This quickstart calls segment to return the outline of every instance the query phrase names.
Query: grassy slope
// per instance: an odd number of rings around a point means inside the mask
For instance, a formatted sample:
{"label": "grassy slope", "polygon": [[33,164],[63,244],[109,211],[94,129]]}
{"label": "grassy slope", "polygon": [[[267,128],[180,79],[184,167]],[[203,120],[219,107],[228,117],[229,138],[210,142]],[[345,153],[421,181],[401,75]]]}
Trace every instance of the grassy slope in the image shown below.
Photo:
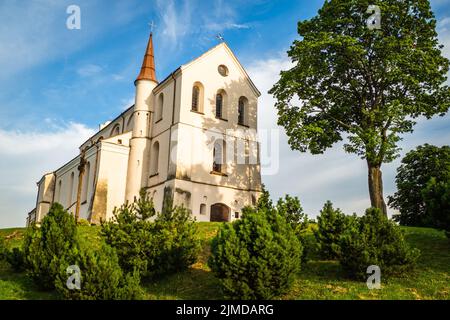
{"label": "grassy slope", "polygon": [[[341,270],[338,263],[334,261],[312,261],[304,265],[291,291],[282,298],[287,299],[450,299],[450,243],[442,232],[426,228],[404,228],[408,242],[422,251],[417,268],[401,278],[391,279],[382,279],[382,290],[368,290],[365,282],[358,282],[347,279]],[[148,299],[221,299],[222,297],[217,280],[213,276],[206,264],[211,239],[216,233],[220,223],[198,223],[199,232],[203,245],[203,251],[198,262],[187,271],[163,278],[153,283],[143,283]],[[0,264],[0,299],[50,299],[56,296],[52,293],[45,293],[37,291],[32,282],[23,274],[15,274],[5,265]],[[99,245],[99,228],[93,227],[81,227],[81,234],[85,241],[93,245]],[[19,246],[23,235],[23,229],[4,229],[0,231],[0,236],[15,235],[6,241],[11,246]]]}

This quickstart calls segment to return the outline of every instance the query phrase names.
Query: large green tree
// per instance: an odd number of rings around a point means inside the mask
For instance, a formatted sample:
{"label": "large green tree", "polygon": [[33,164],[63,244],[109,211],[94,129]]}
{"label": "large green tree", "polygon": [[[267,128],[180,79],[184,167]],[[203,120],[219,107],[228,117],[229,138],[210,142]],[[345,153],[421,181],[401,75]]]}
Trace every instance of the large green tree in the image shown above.
{"label": "large green tree", "polygon": [[[322,153],[336,143],[345,139],[344,150],[356,154],[367,162],[369,193],[372,206],[379,208],[386,214],[386,205],[384,201],[381,164],[390,162],[398,156],[398,144],[402,134],[412,132],[416,117],[423,116],[430,118],[434,115],[447,113],[450,103],[450,88],[444,84],[449,67],[449,60],[443,57],[436,33],[436,21],[428,0],[329,0],[324,3],[317,16],[298,23],[299,40],[295,40],[288,53],[294,64],[290,70],[281,72],[281,78],[270,91],[275,97],[279,116],[278,123],[285,128],[292,149],[315,154]],[[381,15],[381,29],[368,28],[367,22],[371,14],[367,12],[369,5],[378,5]],[[294,103],[297,97],[301,102]]]}

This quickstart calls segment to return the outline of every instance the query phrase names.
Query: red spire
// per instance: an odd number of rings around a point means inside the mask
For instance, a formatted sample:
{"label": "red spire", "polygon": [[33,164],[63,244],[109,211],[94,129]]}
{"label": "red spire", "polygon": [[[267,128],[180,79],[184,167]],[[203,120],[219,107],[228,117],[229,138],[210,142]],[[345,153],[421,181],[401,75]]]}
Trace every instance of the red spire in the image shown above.
{"label": "red spire", "polygon": [[140,73],[137,78],[136,81],[141,80],[151,80],[157,83],[155,70],[154,55],[153,50],[152,33],[150,33],[150,35],[145,55],[143,61]]}

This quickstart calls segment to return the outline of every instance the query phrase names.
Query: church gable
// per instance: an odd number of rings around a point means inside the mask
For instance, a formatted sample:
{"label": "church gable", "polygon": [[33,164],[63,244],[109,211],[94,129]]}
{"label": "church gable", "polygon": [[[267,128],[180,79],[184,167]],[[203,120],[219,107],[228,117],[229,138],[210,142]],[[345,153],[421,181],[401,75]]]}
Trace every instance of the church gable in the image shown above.
{"label": "church gable", "polygon": [[237,58],[228,46],[223,42],[208,51],[199,57],[184,65],[181,68],[183,74],[194,73],[213,76],[218,74],[226,78],[232,75],[234,79],[238,78],[242,80],[242,84],[247,85],[254,93],[255,97],[259,97],[261,94],[254,84]]}

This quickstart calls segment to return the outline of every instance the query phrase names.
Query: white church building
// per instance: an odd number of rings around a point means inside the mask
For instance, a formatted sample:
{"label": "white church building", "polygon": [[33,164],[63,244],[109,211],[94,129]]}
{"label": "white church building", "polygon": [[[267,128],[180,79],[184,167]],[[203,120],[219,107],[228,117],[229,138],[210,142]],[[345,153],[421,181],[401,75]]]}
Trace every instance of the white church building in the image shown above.
{"label": "white church building", "polygon": [[79,148],[79,155],[55,171],[46,174],[39,180],[36,207],[28,214],[27,223],[42,221],[53,203],[57,202],[74,214],[93,223],[112,218],[113,209],[138,196],[142,187],[153,200],[156,210],[161,211],[166,202],[187,207],[198,221],[232,221],[239,218],[242,207],[255,204],[261,192],[259,146],[257,138],[257,103],[260,93],[230,48],[222,42],[194,60],[179,67],[160,82],[156,80],[152,35],[150,35],[141,70],[135,82],[135,103],[113,120],[100,125],[99,131],[82,144]]}

